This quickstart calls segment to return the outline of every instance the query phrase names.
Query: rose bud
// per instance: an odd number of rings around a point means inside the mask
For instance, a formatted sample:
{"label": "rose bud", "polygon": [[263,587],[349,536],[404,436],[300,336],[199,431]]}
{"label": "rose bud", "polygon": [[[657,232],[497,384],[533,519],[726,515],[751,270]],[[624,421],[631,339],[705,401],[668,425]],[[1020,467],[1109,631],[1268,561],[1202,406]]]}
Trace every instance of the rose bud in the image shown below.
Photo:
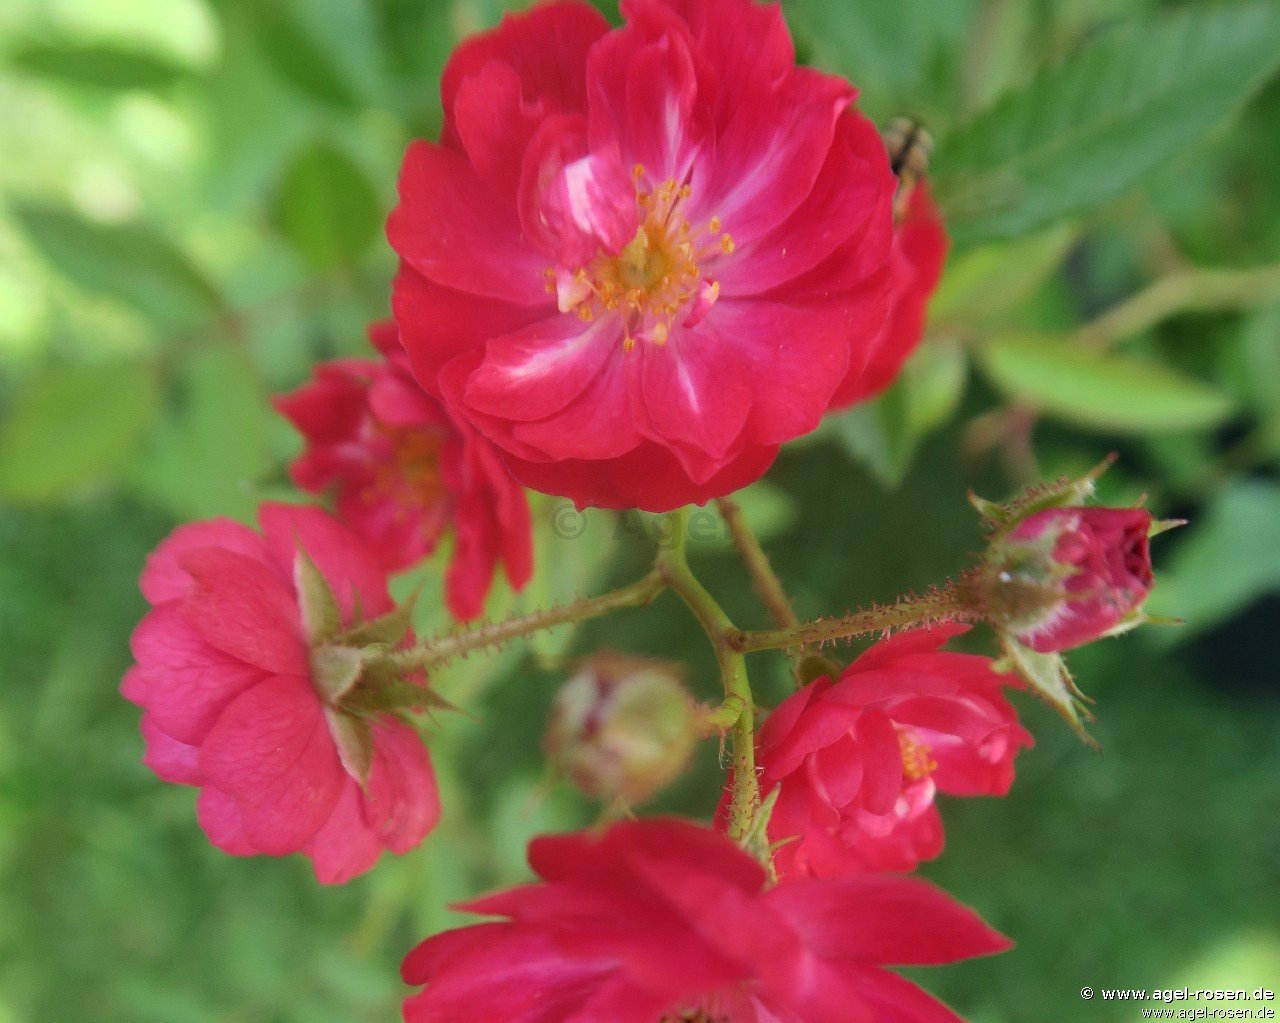
{"label": "rose bud", "polygon": [[1136,624],[1138,610],[1150,592],[1153,580],[1149,549],[1153,517],[1143,508],[1063,507],[1040,511],[1022,520],[993,544],[983,582],[983,602],[989,618],[1029,649],[1045,654],[1070,649]]}
{"label": "rose bud", "polygon": [[589,658],[559,692],[545,738],[550,759],[582,791],[593,798],[630,805],[643,803],[682,773],[688,763],[699,734],[697,707],[678,679],[678,669],[670,663],[604,651]]}

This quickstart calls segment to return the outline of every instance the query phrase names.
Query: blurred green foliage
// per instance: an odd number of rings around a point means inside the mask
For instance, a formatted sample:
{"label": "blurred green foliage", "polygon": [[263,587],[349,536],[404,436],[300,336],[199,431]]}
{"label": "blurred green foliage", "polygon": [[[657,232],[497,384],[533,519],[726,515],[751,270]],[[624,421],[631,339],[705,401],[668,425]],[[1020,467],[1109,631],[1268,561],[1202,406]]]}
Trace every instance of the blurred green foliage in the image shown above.
{"label": "blurred green foliage", "polygon": [[[567,656],[603,644],[688,660],[709,699],[713,667],[701,636],[672,601],[448,669],[439,685],[474,715],[441,721],[432,742],[449,813],[425,847],[341,889],[320,889],[301,860],[232,859],[212,850],[194,824],[191,791],[160,784],[141,766],[136,712],[115,693],[142,604],[135,578],[146,552],[179,520],[223,514],[249,519],[259,499],[291,495],[282,470],[297,441],[271,413],[267,396],[301,381],[317,359],[364,351],[364,323],[385,315],[393,258],[379,237],[405,142],[438,131],[437,76],[456,38],[498,19],[502,0],[9,0],[0,7],[0,855],[0,1021],[316,1023],[398,1019],[398,959],[416,938],[458,920],[444,904],[520,876],[527,836],[589,821],[594,811],[544,775],[538,732]],[[870,116],[922,115],[938,140],[934,178],[957,237],[926,345],[889,393],[792,446],[743,503],[805,615],[923,587],[961,568],[980,540],[965,488],[997,496],[1028,478],[1087,468],[1111,448],[1124,455],[1103,496],[1193,518],[1193,528],[1156,542],[1162,577],[1151,610],[1187,618],[1183,630],[1150,629],[1072,658],[1084,687],[1098,697],[1100,757],[1041,708],[1023,704],[1038,740],[1009,799],[948,802],[949,851],[926,871],[1019,940],[1012,954],[922,975],[977,1023],[1132,1019],[1134,1008],[1077,1001],[1080,986],[1252,986],[1280,979],[1280,302],[1280,8],[1273,2],[1117,0],[784,0],[802,57],[857,82]],[[567,597],[631,577],[653,545],[641,521],[588,512],[573,540],[550,529],[561,502],[537,498],[539,574],[525,595],[495,594],[492,614]],[[752,625],[761,617],[722,536],[713,528],[694,556],[733,616]],[[706,816],[716,800],[716,750],[704,749],[698,767],[656,806]],[[784,666],[766,656],[754,667],[768,699],[784,692]],[[403,584],[439,594],[439,562]],[[445,624],[438,601],[423,600],[424,630]]]}

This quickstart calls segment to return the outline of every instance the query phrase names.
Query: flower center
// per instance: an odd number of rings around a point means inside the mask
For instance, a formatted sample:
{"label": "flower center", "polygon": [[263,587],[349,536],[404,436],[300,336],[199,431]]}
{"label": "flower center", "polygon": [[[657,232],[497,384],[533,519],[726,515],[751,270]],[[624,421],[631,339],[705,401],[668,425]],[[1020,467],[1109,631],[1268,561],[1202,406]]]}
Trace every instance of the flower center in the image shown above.
{"label": "flower center", "polygon": [[600,316],[615,313],[621,316],[624,328],[624,348],[630,351],[640,339],[663,345],[668,339],[678,314],[689,309],[681,324],[690,328],[702,320],[718,298],[720,284],[705,277],[706,263],[734,251],[734,242],[717,216],[695,228],[683,210],[692,195],[691,187],[671,179],[656,188],[646,188],[647,172],[639,163],[633,170],[637,191],[637,207],[642,221],[633,239],[617,255],[603,253],[589,263],[570,272],[560,268],[547,269],[547,291],[556,294],[561,311],[575,310],[582,321],[591,322]]}
{"label": "flower center", "polygon": [[898,735],[904,774],[909,781],[917,781],[926,777],[937,768],[937,762],[932,759],[930,747],[919,741],[907,730],[900,730]]}
{"label": "flower center", "polygon": [[442,499],[445,490],[440,470],[440,454],[444,439],[438,430],[420,427],[393,427],[381,426],[380,431],[388,445],[390,457],[379,462],[375,467],[374,477],[368,488],[373,495],[410,496],[415,504],[430,508]]}

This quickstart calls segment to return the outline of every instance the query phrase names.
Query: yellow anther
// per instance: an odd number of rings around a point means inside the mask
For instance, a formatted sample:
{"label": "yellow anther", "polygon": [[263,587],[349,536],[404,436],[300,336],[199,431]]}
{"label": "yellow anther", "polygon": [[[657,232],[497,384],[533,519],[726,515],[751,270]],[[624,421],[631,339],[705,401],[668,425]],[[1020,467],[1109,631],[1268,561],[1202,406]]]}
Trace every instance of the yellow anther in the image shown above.
{"label": "yellow anther", "polygon": [[595,313],[590,306],[585,305],[578,307],[577,314],[580,320],[588,323],[593,321],[595,317]]}
{"label": "yellow anther", "polygon": [[661,321],[654,325],[652,333],[652,338],[654,342],[660,345],[664,344],[668,340],[669,334],[669,328],[666,323]]}
{"label": "yellow anther", "polygon": [[680,190],[681,199],[687,200],[692,197],[693,192],[690,185],[686,184]]}
{"label": "yellow anther", "polygon": [[629,335],[625,335],[623,341],[623,345],[624,351],[629,352],[634,350],[636,343],[634,338]]}
{"label": "yellow anther", "polygon": [[721,233],[722,227],[722,221],[720,217],[714,215],[709,222],[708,227],[708,232],[711,234],[717,234]]}
{"label": "yellow anther", "polygon": [[632,175],[634,180],[639,181],[646,173],[644,166],[637,162],[632,169]]}
{"label": "yellow anther", "polygon": [[735,243],[730,234],[726,233],[721,236],[720,243],[720,248],[725,255],[733,253],[736,247]]}

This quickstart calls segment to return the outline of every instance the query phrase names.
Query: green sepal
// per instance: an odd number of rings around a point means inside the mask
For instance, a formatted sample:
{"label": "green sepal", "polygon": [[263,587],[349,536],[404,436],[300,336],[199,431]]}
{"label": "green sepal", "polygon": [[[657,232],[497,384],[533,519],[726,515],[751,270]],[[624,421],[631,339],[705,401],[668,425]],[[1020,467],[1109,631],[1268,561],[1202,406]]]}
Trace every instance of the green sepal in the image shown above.
{"label": "green sepal", "polygon": [[367,785],[373,757],[373,743],[370,724],[362,718],[330,708],[324,708],[330,732],[335,742],[342,765],[349,775],[364,789]]}
{"label": "green sepal", "polygon": [[412,629],[414,608],[420,591],[416,589],[407,599],[387,613],[372,619],[357,623],[337,636],[336,641],[346,646],[363,647],[375,644],[393,645],[399,644]]}
{"label": "green sepal", "polygon": [[1188,520],[1184,519],[1175,519],[1155,520],[1153,519],[1148,530],[1148,538],[1153,537],[1188,524]]}
{"label": "green sepal", "polygon": [[1101,747],[1089,734],[1085,725],[1095,720],[1087,705],[1092,701],[1077,687],[1061,653],[1040,653],[1025,646],[1006,633],[1001,639],[1006,659],[996,666],[1000,670],[1013,670],[1026,682],[1033,693],[1061,714],[1083,742],[1096,749]]}
{"label": "green sepal", "polygon": [[1074,479],[1062,477],[1054,482],[1031,488],[1005,503],[992,502],[969,492],[969,500],[982,517],[984,526],[996,534],[1004,533],[1032,515],[1054,508],[1076,506],[1083,503],[1093,494],[1097,481],[1116,460],[1118,456],[1113,453],[1084,475]]}
{"label": "green sepal", "polygon": [[749,853],[766,865],[771,877],[775,877],[772,862],[773,848],[767,835],[768,825],[780,794],[781,787],[777,786],[764,797],[755,812],[748,828],[739,840],[739,844]]}
{"label": "green sepal", "polygon": [[299,598],[303,626],[308,641],[313,645],[324,643],[333,638],[341,629],[341,619],[338,604],[330,586],[308,554],[299,546],[294,559],[294,582]]}
{"label": "green sepal", "polygon": [[312,649],[309,657],[312,674],[315,684],[328,704],[335,703],[354,688],[361,679],[369,654],[366,650],[354,647],[325,644]]}

